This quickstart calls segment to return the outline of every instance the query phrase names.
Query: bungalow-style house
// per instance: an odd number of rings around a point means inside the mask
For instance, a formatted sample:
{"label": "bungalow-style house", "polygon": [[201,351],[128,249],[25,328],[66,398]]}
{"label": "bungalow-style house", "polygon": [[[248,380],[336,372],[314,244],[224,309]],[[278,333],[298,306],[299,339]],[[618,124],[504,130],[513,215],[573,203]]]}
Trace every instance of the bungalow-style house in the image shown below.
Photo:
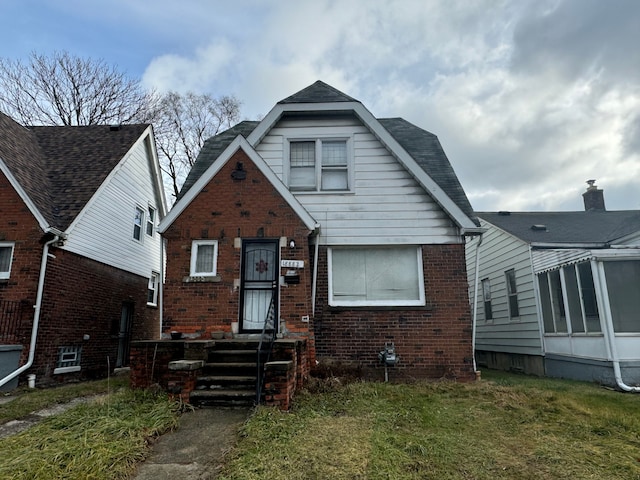
{"label": "bungalow-style house", "polygon": [[0,386],[8,387],[27,375],[34,384],[45,385],[83,378],[106,376],[109,369],[129,365],[129,340],[160,334],[158,301],[161,260],[161,239],[155,228],[165,213],[165,202],[152,127],[148,125],[94,126],[23,126],[0,113],[0,355],[4,355],[0,377]]}
{"label": "bungalow-style house", "polygon": [[515,370],[533,374],[598,382],[626,390],[639,391],[640,375],[640,211],[609,211],[605,209],[603,191],[590,182],[584,197],[585,211],[549,212],[481,212],[477,214],[483,227],[487,229],[481,241],[474,240],[467,243],[467,266],[471,297],[477,306],[476,345],[478,365],[494,368]]}
{"label": "bungalow-style house", "polygon": [[163,307],[163,334],[166,339],[173,332],[187,339],[209,339],[217,335],[246,340],[274,327],[280,341],[298,341],[306,353],[301,357],[310,367],[346,369],[381,379],[387,366],[389,377],[473,379],[471,314],[467,294],[464,248],[465,236],[479,233],[470,204],[436,136],[400,118],[377,119],[358,101],[320,81],[277,103],[262,121],[245,121],[206,141],[173,208],[158,227],[166,242],[167,265]]}

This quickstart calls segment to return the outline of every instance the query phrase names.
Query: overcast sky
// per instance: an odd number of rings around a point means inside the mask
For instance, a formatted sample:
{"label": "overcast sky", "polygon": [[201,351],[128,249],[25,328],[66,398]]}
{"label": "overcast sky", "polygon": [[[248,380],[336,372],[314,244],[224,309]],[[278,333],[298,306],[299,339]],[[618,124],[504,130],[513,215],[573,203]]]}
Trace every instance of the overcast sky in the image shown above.
{"label": "overcast sky", "polygon": [[583,210],[582,196],[589,178],[604,190],[607,209],[640,209],[640,0],[397,0],[271,0],[109,0],[0,0],[0,57],[26,59],[32,50],[41,54],[63,49],[75,55],[104,60],[155,89],[235,95],[242,103],[242,118],[259,119],[280,100],[320,79],[360,101],[377,117],[402,117],[438,136],[475,210]]}

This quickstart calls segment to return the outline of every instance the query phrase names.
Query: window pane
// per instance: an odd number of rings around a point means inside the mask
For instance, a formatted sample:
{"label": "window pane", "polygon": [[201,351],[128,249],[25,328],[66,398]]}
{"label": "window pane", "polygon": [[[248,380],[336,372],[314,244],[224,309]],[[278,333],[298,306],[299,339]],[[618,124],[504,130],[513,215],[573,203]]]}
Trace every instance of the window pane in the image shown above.
{"label": "window pane", "polygon": [[322,166],[347,166],[347,156],[346,141],[322,141]]}
{"label": "window pane", "polygon": [[315,177],[316,176],[314,167],[292,167],[290,171],[290,187],[294,189],[315,189]]}
{"label": "window pane", "polygon": [[291,167],[315,167],[315,142],[311,141],[306,141],[304,142],[290,142],[290,161]]}
{"label": "window pane", "polygon": [[336,300],[366,300],[365,257],[365,251],[354,249],[332,249],[332,269],[333,295]]}
{"label": "window pane", "polygon": [[610,261],[604,263],[605,273],[614,330],[615,332],[624,333],[636,333],[640,331],[640,261]]}
{"label": "window pane", "polygon": [[560,274],[559,270],[549,272],[549,276],[551,283],[551,295],[553,312],[555,323],[555,331],[558,333],[567,333],[567,325],[564,304],[564,297],[562,291],[562,287],[560,279]]}
{"label": "window pane", "polygon": [[518,304],[517,291],[515,271],[513,269],[506,272],[505,271],[507,287],[508,294],[509,308],[510,318],[519,317],[519,308]]}
{"label": "window pane", "polygon": [[197,248],[196,273],[212,273],[214,266],[214,261],[215,245],[198,245]]}
{"label": "window pane", "polygon": [[153,207],[149,207],[148,210],[148,215],[146,227],[146,234],[150,236],[154,236],[153,235],[155,220],[155,210]]}
{"label": "window pane", "polygon": [[348,174],[346,169],[332,170],[323,169],[322,173],[321,186],[322,190],[348,190]]}
{"label": "window pane", "polygon": [[0,246],[0,272],[7,273],[9,272],[11,261],[12,251],[12,247],[6,246]]}
{"label": "window pane", "polygon": [[585,332],[578,288],[577,278],[574,265],[563,268],[565,280],[565,285],[567,293],[567,300],[569,307],[569,313],[572,332],[577,333]]}
{"label": "window pane", "polygon": [[482,285],[485,320],[490,320],[493,318],[492,313],[491,298],[491,294],[490,279],[482,279]]}
{"label": "window pane", "polygon": [[601,326],[600,322],[593,278],[590,263],[586,262],[577,265],[584,308],[586,319],[586,327],[588,332],[601,332]]}
{"label": "window pane", "polygon": [[141,239],[142,226],[144,214],[144,211],[139,208],[136,208],[135,212],[133,238],[137,240]]}
{"label": "window pane", "polygon": [[545,333],[555,333],[555,328],[553,320],[553,315],[552,311],[550,294],[548,282],[548,275],[545,273],[538,275],[538,280],[539,286],[544,329]]}
{"label": "window pane", "polygon": [[421,300],[420,283],[420,274],[416,247],[407,248],[356,248],[332,249],[332,296],[337,302],[360,301],[385,303],[387,301],[392,303],[405,301],[414,302]]}

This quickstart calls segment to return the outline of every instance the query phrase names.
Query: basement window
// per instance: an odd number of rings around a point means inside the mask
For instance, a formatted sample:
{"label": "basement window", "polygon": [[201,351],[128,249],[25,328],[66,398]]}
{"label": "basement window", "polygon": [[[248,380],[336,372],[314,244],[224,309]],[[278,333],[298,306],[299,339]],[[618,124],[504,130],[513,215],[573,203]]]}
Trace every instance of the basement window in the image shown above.
{"label": "basement window", "polygon": [[82,347],[78,346],[63,346],[58,348],[58,356],[57,365],[53,373],[58,374],[76,372],[81,370],[80,362],[81,360],[81,353]]}

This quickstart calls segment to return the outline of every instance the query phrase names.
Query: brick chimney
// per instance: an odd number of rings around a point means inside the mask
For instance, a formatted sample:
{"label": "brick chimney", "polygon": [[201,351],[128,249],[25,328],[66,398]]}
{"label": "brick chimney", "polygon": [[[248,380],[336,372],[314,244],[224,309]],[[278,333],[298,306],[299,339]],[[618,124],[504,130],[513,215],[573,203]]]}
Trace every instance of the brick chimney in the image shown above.
{"label": "brick chimney", "polygon": [[606,210],[604,201],[603,190],[597,188],[595,184],[595,180],[588,180],[587,182],[588,186],[586,191],[582,194],[584,202],[585,211],[604,211]]}

